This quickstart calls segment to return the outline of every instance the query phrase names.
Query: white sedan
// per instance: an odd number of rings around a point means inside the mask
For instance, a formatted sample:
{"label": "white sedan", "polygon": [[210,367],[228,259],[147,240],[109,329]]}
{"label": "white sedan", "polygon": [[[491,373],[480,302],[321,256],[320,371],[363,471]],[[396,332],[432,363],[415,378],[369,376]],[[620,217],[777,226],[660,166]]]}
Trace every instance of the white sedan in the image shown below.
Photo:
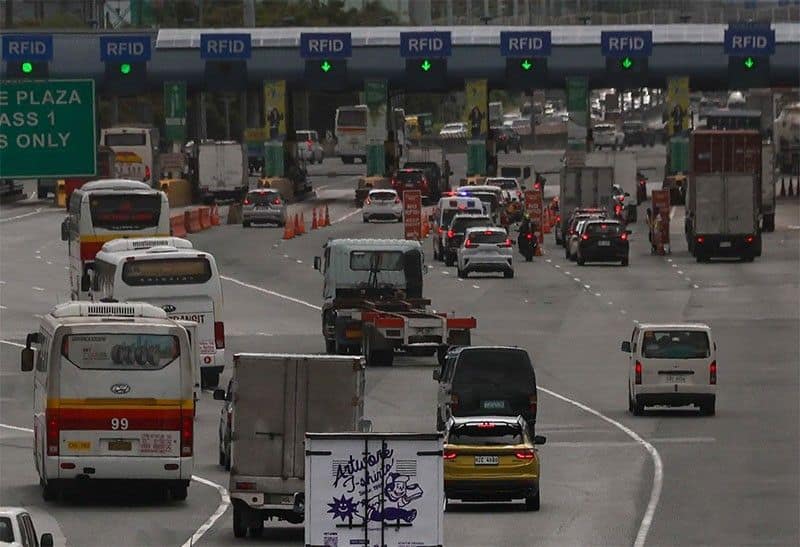
{"label": "white sedan", "polygon": [[466,229],[464,240],[457,252],[458,277],[463,278],[474,272],[502,272],[506,278],[514,278],[512,243],[505,228],[485,226]]}
{"label": "white sedan", "polygon": [[53,536],[49,533],[44,533],[38,538],[31,516],[25,509],[18,507],[0,507],[0,544],[12,547],[53,547]]}
{"label": "white sedan", "polygon": [[402,202],[397,192],[392,189],[375,189],[370,191],[363,204],[362,215],[363,222],[367,223],[373,220],[389,220],[402,221],[402,215],[403,209]]}

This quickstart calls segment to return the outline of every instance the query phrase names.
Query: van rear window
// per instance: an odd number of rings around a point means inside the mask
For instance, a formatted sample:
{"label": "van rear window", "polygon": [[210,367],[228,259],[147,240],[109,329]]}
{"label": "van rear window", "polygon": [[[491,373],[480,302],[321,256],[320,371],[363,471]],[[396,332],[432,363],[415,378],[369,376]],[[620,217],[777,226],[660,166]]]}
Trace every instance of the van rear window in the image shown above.
{"label": "van rear window", "polygon": [[453,380],[454,388],[460,385],[497,385],[527,387],[535,383],[535,375],[527,353],[523,351],[514,351],[489,348],[485,349],[471,349],[464,351],[459,355]]}
{"label": "van rear window", "polygon": [[180,348],[179,337],[172,335],[132,334],[97,334],[66,335],[63,339],[61,351],[63,357],[80,369],[113,370],[156,370],[164,368],[180,356]]}
{"label": "van rear window", "polygon": [[653,331],[644,331],[642,346],[642,353],[644,358],[663,359],[682,359],[705,358],[710,357],[710,348],[708,336],[704,331],[670,330]]}
{"label": "van rear window", "polygon": [[166,285],[199,284],[208,282],[212,275],[211,267],[208,259],[203,257],[195,258],[170,258],[139,260],[128,261],[124,263],[122,274],[123,281],[130,286]]}
{"label": "van rear window", "polygon": [[105,145],[110,147],[141,146],[146,146],[146,133],[114,133],[105,135]]}

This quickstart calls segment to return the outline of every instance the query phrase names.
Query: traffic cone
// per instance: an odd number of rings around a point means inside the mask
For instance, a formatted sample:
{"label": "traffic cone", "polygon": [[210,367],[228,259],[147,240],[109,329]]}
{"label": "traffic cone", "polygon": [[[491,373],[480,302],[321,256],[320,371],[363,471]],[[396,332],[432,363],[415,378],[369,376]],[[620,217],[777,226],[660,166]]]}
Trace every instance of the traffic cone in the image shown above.
{"label": "traffic cone", "polygon": [[544,217],[543,222],[543,233],[547,234],[551,233],[551,217],[549,208],[546,208]]}
{"label": "traffic cone", "polygon": [[284,222],[284,230],[283,239],[288,240],[294,238],[294,230],[293,225],[290,218],[288,221]]}
{"label": "traffic cone", "polygon": [[295,236],[299,236],[302,235],[301,229],[300,218],[299,214],[295,213],[294,218],[294,230]]}
{"label": "traffic cone", "polygon": [[779,195],[779,197],[786,197],[786,194],[785,181],[784,177],[781,177],[781,187]]}
{"label": "traffic cone", "polygon": [[317,213],[317,209],[313,207],[312,214],[312,219],[311,230],[315,230],[318,229]]}
{"label": "traffic cone", "polygon": [[300,222],[301,230],[300,232],[301,234],[305,234],[306,232],[305,227],[304,212],[301,211],[300,216]]}
{"label": "traffic cone", "polygon": [[329,216],[329,211],[327,203],[325,206],[324,215],[324,226],[330,226],[331,224]]}

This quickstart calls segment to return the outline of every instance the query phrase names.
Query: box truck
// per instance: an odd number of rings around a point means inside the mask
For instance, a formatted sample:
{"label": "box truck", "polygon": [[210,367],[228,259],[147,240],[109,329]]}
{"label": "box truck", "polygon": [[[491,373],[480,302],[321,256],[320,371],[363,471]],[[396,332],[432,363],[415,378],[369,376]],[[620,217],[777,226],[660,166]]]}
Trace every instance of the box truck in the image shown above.
{"label": "box truck", "polygon": [[559,206],[561,214],[561,222],[554,227],[556,241],[559,245],[563,241],[570,215],[575,208],[606,208],[609,218],[613,218],[614,211],[612,202],[614,178],[614,168],[610,166],[585,166],[581,167],[563,167],[560,176]]}

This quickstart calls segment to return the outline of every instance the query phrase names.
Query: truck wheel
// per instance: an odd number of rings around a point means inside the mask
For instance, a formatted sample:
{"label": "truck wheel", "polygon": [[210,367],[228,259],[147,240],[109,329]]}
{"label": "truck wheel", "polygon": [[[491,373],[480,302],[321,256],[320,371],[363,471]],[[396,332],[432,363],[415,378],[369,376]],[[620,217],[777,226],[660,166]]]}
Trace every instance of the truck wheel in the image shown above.
{"label": "truck wheel", "polygon": [[49,482],[42,484],[42,497],[44,501],[49,502],[58,500],[61,496],[62,492],[61,484],[54,480],[49,481]]}
{"label": "truck wheel", "polygon": [[247,515],[245,509],[240,508],[240,504],[234,503],[233,510],[233,526],[234,536],[237,538],[242,538],[246,536],[247,532],[246,519]]}
{"label": "truck wheel", "polygon": [[763,221],[763,232],[774,232],[775,228],[775,217],[774,213],[770,214],[764,216]]}

